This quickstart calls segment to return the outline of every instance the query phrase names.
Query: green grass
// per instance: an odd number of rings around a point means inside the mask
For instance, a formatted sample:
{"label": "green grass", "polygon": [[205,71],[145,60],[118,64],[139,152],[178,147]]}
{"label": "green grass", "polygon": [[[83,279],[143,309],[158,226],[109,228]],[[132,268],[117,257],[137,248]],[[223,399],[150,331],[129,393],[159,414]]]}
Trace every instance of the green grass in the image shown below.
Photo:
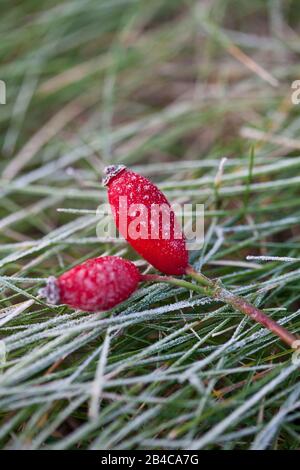
{"label": "green grass", "polygon": [[[297,0],[258,1],[130,0],[73,0],[62,2],[9,1],[1,13],[0,78],[7,83],[7,105],[0,105],[0,197],[0,445],[2,449],[244,449],[256,448],[299,449],[300,439],[300,399],[299,368],[292,363],[292,353],[277,338],[230,308],[184,290],[163,285],[143,285],[127,302],[104,314],[88,314],[60,306],[50,307],[35,297],[48,275],[57,275],[87,258],[104,254],[119,254],[139,262],[141,270],[149,269],[124,242],[109,243],[96,238],[97,206],[107,198],[99,182],[105,165],[120,161],[156,181],[171,200],[186,200],[205,204],[206,238],[202,252],[192,252],[191,262],[211,277],[220,277],[227,287],[244,296],[295,333],[300,332],[300,191],[300,120],[299,107],[291,103],[291,82],[299,78],[299,11]],[[248,256],[293,257],[295,261],[246,260]],[[221,158],[228,157],[217,189],[214,183]],[[253,60],[250,64],[240,50]]]}

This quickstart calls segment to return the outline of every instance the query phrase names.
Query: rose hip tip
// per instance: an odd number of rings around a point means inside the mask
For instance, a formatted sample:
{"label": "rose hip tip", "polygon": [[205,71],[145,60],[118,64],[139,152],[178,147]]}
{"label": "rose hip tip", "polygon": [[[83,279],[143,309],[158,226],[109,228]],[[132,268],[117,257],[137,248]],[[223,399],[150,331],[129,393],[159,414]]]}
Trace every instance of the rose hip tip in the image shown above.
{"label": "rose hip tip", "polygon": [[121,164],[119,165],[110,165],[104,168],[104,175],[105,175],[102,180],[102,182],[103,186],[107,186],[111,180],[121,172],[126,169],[126,166]]}
{"label": "rose hip tip", "polygon": [[57,279],[53,276],[51,276],[47,279],[46,286],[40,289],[39,289],[38,293],[41,297],[46,299],[47,302],[54,305],[58,305],[60,302],[60,294],[59,287],[57,281]]}

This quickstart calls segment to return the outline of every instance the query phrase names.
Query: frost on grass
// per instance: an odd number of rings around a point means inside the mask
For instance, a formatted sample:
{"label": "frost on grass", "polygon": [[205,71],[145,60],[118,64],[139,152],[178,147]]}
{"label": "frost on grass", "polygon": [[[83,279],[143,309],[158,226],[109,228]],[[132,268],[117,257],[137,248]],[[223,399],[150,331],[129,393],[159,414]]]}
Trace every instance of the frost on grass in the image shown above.
{"label": "frost on grass", "polygon": [[[202,251],[190,253],[192,263],[213,278],[221,278],[226,287],[264,309],[280,323],[299,334],[300,322],[299,297],[299,145],[297,113],[289,104],[282,106],[277,98],[279,88],[289,86],[294,66],[290,51],[293,34],[299,35],[296,0],[281,11],[274,3],[251,2],[251,19],[247,8],[241,6],[238,13],[239,32],[227,27],[229,16],[235,25],[237,14],[225,4],[221,20],[206,2],[141,2],[137,10],[130,2],[72,1],[55,6],[48,0],[29,13],[27,2],[14,3],[0,16],[7,33],[1,52],[3,56],[2,79],[11,81],[11,98],[1,110],[0,123],[2,139],[0,174],[16,174],[11,181],[1,178],[0,241],[0,447],[6,449],[202,449],[299,448],[299,368],[292,364],[291,353],[270,333],[228,307],[178,288],[162,285],[142,285],[127,302],[103,315],[84,313],[62,306],[50,306],[37,299],[37,292],[49,275],[57,276],[90,257],[120,254],[138,263],[139,257],[120,240],[117,244],[97,237],[97,207],[106,201],[106,190],[99,184],[105,166],[123,164],[157,183],[171,202],[205,203],[206,240]],[[246,121],[252,129],[245,140],[239,123]],[[209,49],[209,67],[198,67],[202,60]],[[255,142],[261,140],[249,158],[249,139]],[[57,131],[54,137],[44,124],[53,122]],[[27,18],[26,34],[16,19]],[[45,42],[44,30],[55,32]],[[222,156],[227,157],[225,168],[219,167]],[[150,273],[146,263],[138,267]],[[271,86],[280,79],[280,87]]]}

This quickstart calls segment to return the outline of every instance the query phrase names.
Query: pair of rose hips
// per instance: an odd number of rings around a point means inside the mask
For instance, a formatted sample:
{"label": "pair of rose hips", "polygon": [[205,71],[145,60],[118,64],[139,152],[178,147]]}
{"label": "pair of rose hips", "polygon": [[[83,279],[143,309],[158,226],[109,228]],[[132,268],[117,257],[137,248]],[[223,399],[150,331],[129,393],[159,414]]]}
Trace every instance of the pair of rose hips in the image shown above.
{"label": "pair of rose hips", "polygon": [[[197,287],[193,284],[167,276],[147,275],[142,275],[133,263],[116,256],[108,256],[90,259],[84,263],[73,268],[56,279],[52,277],[48,279],[47,286],[40,290],[40,294],[47,298],[48,302],[56,304],[62,303],[81,310],[94,312],[107,310],[117,305],[128,298],[137,288],[139,282],[151,280],[160,281],[183,286],[210,296],[249,316],[253,320],[259,323],[282,339],[290,347],[297,348],[299,344],[298,338],[254,306],[242,298],[235,295],[223,288],[220,282],[209,279],[201,273],[197,273],[188,263],[188,255],[185,239],[178,226],[175,215],[168,201],[161,191],[147,179],[119,165],[106,167],[104,184],[108,189],[108,198],[113,211],[116,225],[120,232],[140,255],[160,271],[168,275],[180,275],[187,274],[203,287]],[[131,212],[132,205],[146,209],[146,218],[139,217],[139,224],[146,228],[146,233],[151,232],[151,236],[144,237],[136,236],[136,231],[132,233],[128,229],[135,220],[136,213]],[[166,237],[162,217],[153,218],[151,209],[155,204],[158,208],[162,206],[169,208],[168,232]],[[125,208],[121,202],[126,200]],[[156,236],[152,236],[153,227]]]}
{"label": "pair of rose hips", "polygon": [[[162,192],[151,181],[121,165],[106,167],[105,172],[106,176],[102,182],[108,189],[108,198],[113,211],[116,225],[120,232],[139,254],[162,273],[170,275],[181,275],[185,273],[188,266],[188,254],[185,240],[178,227],[178,223],[168,201]],[[86,311],[104,311],[113,307],[125,300],[137,289],[138,284],[144,280],[142,275],[132,262],[115,256],[106,256],[88,260],[65,273],[58,278],[50,277],[45,288],[41,289],[40,294],[47,298],[48,302],[55,304],[62,303]],[[148,214],[143,223],[147,225],[146,229],[150,231],[155,229],[156,237],[133,237],[128,230],[136,215],[127,210],[134,205],[142,205]],[[164,228],[162,218],[151,218],[151,209],[154,205],[169,208],[169,219],[168,238],[163,235]],[[126,199],[125,218],[124,217],[124,208],[121,201]]]}

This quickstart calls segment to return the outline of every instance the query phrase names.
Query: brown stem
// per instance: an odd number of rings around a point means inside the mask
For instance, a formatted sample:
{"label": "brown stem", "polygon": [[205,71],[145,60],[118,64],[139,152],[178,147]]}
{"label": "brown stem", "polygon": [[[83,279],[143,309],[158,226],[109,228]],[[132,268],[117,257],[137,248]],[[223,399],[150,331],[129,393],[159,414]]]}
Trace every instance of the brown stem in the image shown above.
{"label": "brown stem", "polygon": [[182,279],[174,278],[170,276],[162,276],[154,274],[143,275],[141,280],[146,281],[162,282],[186,288],[205,295],[232,306],[235,309],[248,316],[257,323],[259,323],[279,337],[284,342],[293,349],[297,349],[298,345],[298,338],[265,314],[265,313],[248,302],[244,299],[232,293],[223,287],[220,281],[211,280],[203,274],[196,271],[190,266],[186,269],[186,274],[196,280],[198,284],[194,284],[188,281]]}
{"label": "brown stem", "polygon": [[221,285],[220,281],[215,281],[208,278],[202,274],[196,271],[190,266],[186,269],[186,274],[190,276],[204,286],[207,295],[209,295],[214,298],[231,306],[242,313],[244,313],[256,322],[261,324],[280,338],[289,346],[294,349],[297,349],[298,345],[298,338],[260,310],[242,298],[230,292]]}

